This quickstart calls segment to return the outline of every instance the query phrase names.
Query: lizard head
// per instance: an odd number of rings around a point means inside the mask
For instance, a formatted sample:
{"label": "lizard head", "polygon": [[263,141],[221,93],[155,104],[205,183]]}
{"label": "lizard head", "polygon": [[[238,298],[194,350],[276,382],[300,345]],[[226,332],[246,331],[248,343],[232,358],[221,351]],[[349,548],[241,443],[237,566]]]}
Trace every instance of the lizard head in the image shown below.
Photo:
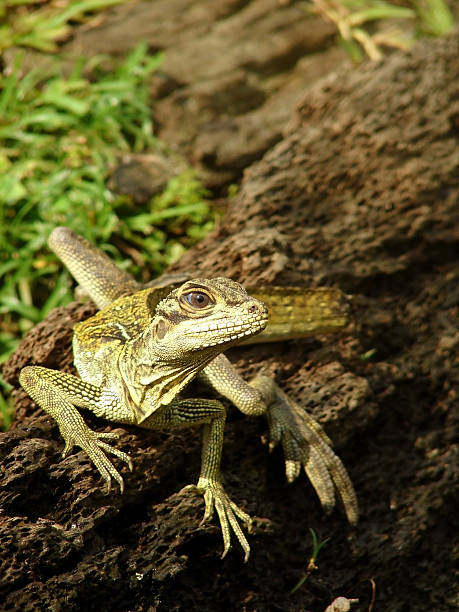
{"label": "lizard head", "polygon": [[198,352],[214,356],[245,338],[259,333],[266,327],[268,319],[267,307],[260,301],[248,295],[241,285],[227,278],[190,280],[172,292],[158,304],[153,322],[155,344],[168,354],[169,360],[184,359],[188,355],[193,356]]}
{"label": "lizard head", "polygon": [[217,355],[243,339],[262,331],[268,323],[268,309],[262,302],[248,295],[241,285],[227,278],[190,280],[174,290],[158,303],[151,321],[142,333],[123,346],[123,356],[119,360],[119,367],[127,389],[132,399],[140,422],[146,418],[161,405],[169,404],[185,385]]}

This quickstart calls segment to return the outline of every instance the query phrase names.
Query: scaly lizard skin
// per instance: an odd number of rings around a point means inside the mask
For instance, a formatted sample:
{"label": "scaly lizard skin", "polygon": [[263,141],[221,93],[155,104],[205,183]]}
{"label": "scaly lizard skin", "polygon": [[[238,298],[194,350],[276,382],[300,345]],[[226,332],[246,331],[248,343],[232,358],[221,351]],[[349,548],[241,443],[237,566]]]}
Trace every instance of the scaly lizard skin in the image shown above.
{"label": "scaly lizard skin", "polygon": [[220,467],[226,411],[219,400],[182,398],[179,393],[195,377],[228,399],[243,413],[250,416],[267,415],[270,432],[270,447],[282,442],[288,482],[293,481],[304,468],[326,512],[330,512],[335,504],[335,491],[340,496],[349,522],[355,524],[358,519],[358,504],[352,484],[342,463],[331,447],[331,442],[319,424],[293,401],[267,376],[258,376],[247,384],[222,353],[228,348],[253,337],[267,328],[268,309],[261,299],[267,302],[274,315],[272,323],[259,337],[261,341],[302,335],[342,326],[344,322],[339,296],[330,289],[301,293],[297,290],[257,291],[257,297],[251,297],[240,284],[226,278],[190,280],[175,288],[173,284],[157,284],[143,289],[126,273],[117,268],[105,254],[67,228],[56,228],[50,236],[49,245],[100,309],[96,315],[75,326],[73,342],[74,362],[80,377],[37,366],[27,366],[20,372],[20,383],[34,401],[56,420],[65,441],[64,456],[76,445],[84,449],[110,488],[111,479],[116,480],[123,492],[123,479],[106,454],[112,454],[133,467],[129,456],[109,443],[118,437],[112,433],[97,433],[86,425],[77,408],[85,408],[113,422],[134,424],[147,428],[202,426],[203,434],[201,471],[197,485],[205,500],[205,522],[217,511],[222,531],[225,556],[230,547],[231,531],[235,534],[248,560],[250,548],[239,522],[250,524],[250,517],[229,498],[221,483]]}

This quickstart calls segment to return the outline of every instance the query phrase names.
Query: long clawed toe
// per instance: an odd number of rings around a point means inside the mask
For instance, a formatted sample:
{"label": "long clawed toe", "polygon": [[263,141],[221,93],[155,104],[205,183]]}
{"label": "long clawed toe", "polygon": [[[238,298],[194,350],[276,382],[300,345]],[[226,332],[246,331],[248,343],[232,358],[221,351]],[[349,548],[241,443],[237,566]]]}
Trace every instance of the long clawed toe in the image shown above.
{"label": "long clawed toe", "polygon": [[295,480],[299,474],[302,465],[320,500],[322,506],[327,514],[332,511],[335,505],[335,490],[341,499],[349,522],[354,525],[358,519],[358,503],[352,483],[343,464],[332,448],[331,442],[320,424],[294,402],[276,385],[274,399],[270,405],[268,413],[271,439],[270,448],[281,442],[285,458],[285,469],[288,482]]}
{"label": "long clawed toe", "polygon": [[62,456],[66,457],[75,445],[80,447],[84,450],[99,472],[104,481],[107,483],[107,493],[111,492],[112,479],[118,483],[121,493],[124,493],[124,482],[121,475],[107,456],[108,452],[126,463],[131,471],[133,470],[133,463],[129,455],[104,441],[105,440],[116,441],[120,436],[114,432],[105,432],[99,433],[92,430],[86,426],[79,432],[77,436],[65,438],[65,445]]}
{"label": "long clawed toe", "polygon": [[215,509],[218,516],[222,533],[224,547],[222,558],[226,556],[231,546],[231,531],[236,536],[244,552],[244,561],[247,562],[250,554],[250,547],[243,531],[239,523],[239,520],[249,526],[251,525],[251,517],[234,503],[225,492],[221,483],[201,478],[198,483],[197,488],[204,494],[205,510],[203,522],[207,522],[211,520]]}

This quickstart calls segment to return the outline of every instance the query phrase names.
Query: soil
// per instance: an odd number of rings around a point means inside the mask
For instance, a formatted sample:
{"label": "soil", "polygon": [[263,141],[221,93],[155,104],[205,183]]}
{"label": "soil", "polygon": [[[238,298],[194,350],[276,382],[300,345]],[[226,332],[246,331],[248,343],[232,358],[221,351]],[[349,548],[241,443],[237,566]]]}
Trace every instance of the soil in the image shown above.
{"label": "soil", "polygon": [[[286,485],[280,449],[267,453],[267,423],[229,410],[223,464],[226,487],[234,499],[257,520],[249,537],[252,553],[246,565],[237,546],[221,561],[221,536],[216,522],[202,526],[203,499],[180,489],[196,481],[200,460],[199,430],[151,432],[121,427],[118,447],[130,453],[135,465],[132,474],[122,468],[126,492],[104,492],[100,479],[81,451],[60,460],[63,444],[56,426],[17,388],[15,427],[0,436],[1,485],[0,544],[0,598],[2,610],[93,610],[106,611],[219,610],[321,612],[337,597],[360,599],[351,610],[447,612],[457,607],[458,491],[457,431],[459,269],[458,265],[459,169],[459,34],[419,43],[410,53],[396,53],[380,63],[351,68],[331,44],[330,26],[304,13],[299,2],[191,2],[160,0],[122,5],[94,29],[80,31],[70,45],[72,49],[123,50],[145,36],[151,47],[168,49],[162,75],[153,83],[159,102],[154,112],[162,117],[160,136],[195,163],[218,190],[245,173],[219,227],[170,270],[206,276],[226,275],[249,285],[335,285],[349,294],[352,315],[349,326],[340,333],[302,341],[235,349],[228,355],[247,378],[264,368],[296,400],[322,422],[353,479],[362,510],[358,527],[350,528],[340,508],[326,518],[306,477]],[[70,345],[73,324],[95,312],[92,304],[75,304],[57,309],[31,331],[4,368],[3,376],[16,387],[20,368],[31,363],[73,372]],[[312,548],[310,528],[326,543],[302,586],[292,594],[291,589],[305,575]],[[87,417],[89,425],[109,430],[105,421]]]}

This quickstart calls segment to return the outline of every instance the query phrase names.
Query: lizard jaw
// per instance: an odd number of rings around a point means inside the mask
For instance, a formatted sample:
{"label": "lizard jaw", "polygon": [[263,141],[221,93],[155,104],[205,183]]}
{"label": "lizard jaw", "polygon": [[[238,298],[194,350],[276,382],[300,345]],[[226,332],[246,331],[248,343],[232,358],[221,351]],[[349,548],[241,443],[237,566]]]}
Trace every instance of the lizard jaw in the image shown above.
{"label": "lizard jaw", "polygon": [[225,321],[211,321],[196,323],[193,329],[184,333],[189,338],[202,339],[197,350],[227,343],[234,343],[247,337],[252,336],[262,331],[266,327],[268,320],[267,310],[260,310],[258,313],[251,315]]}

